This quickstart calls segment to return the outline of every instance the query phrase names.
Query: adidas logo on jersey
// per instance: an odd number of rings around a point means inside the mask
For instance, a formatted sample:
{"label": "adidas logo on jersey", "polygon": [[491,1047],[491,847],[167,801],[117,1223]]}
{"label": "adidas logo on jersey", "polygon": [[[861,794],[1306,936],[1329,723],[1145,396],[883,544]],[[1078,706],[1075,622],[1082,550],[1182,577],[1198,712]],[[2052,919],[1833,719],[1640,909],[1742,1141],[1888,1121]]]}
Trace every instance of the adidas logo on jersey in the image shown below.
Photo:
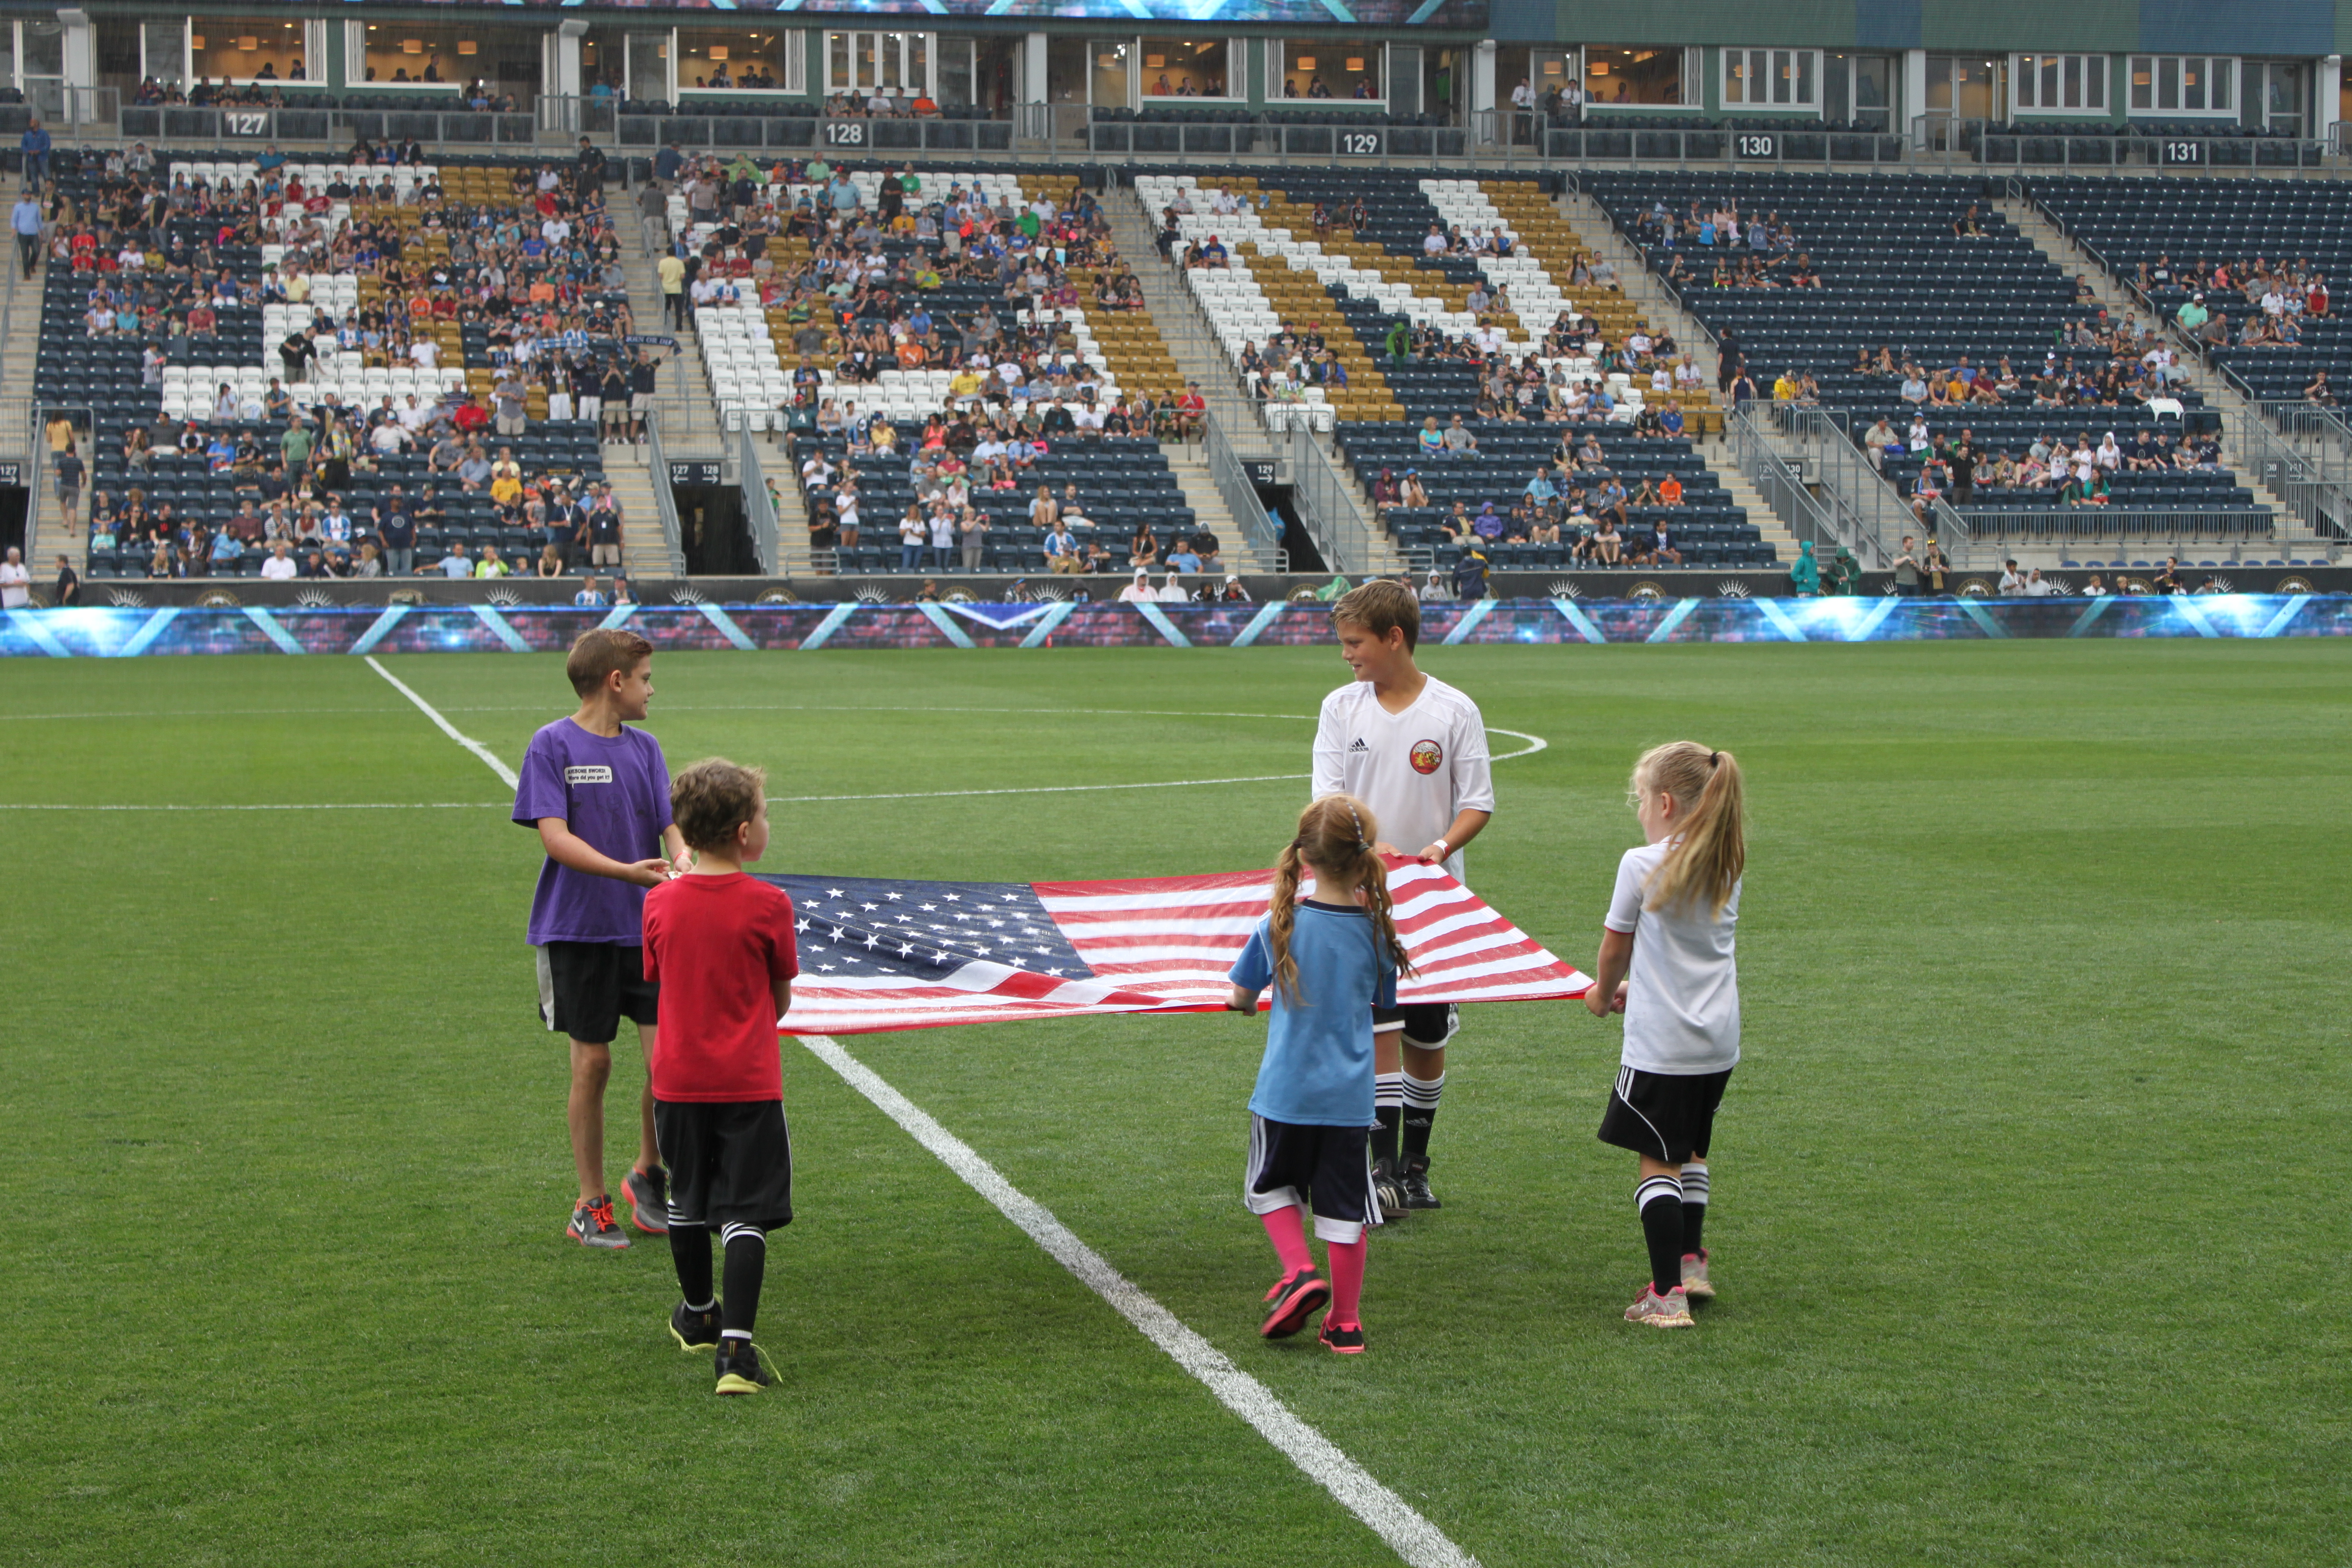
{"label": "adidas logo on jersey", "polygon": [[1368,752],[1369,747],[1366,742],[1360,737],[1354,740],[1349,749],[1351,753]]}

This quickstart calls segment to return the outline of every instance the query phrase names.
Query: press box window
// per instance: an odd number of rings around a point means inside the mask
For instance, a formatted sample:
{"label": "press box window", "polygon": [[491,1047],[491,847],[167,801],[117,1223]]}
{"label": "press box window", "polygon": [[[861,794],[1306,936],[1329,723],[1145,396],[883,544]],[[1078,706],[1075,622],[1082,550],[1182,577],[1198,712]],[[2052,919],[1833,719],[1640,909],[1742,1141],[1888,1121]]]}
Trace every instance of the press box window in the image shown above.
{"label": "press box window", "polygon": [[2099,55],[2019,55],[2015,58],[2012,76],[2017,110],[2041,113],[2089,111],[2105,113],[2109,58]]}
{"label": "press box window", "polygon": [[2131,59],[2130,109],[2135,113],[2227,114],[2235,112],[2233,86],[2237,65],[2235,58],[2221,57],[2133,56]]}
{"label": "press box window", "polygon": [[1724,74],[1722,104],[1727,108],[1791,110],[1819,110],[1819,51],[1798,49],[1726,49],[1722,51]]}

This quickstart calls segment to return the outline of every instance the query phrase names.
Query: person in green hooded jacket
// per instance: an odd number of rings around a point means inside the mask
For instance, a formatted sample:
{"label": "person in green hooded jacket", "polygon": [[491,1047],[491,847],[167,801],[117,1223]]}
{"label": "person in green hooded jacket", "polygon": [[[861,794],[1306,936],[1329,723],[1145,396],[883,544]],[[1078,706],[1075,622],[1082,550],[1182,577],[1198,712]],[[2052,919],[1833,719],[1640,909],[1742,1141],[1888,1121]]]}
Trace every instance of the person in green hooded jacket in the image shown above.
{"label": "person in green hooded jacket", "polygon": [[1410,333],[1405,320],[1400,316],[1391,325],[1386,336],[1385,345],[1393,363],[1402,365],[1407,359],[1410,346]]}
{"label": "person in green hooded jacket", "polygon": [[1860,574],[1858,565],[1848,548],[1841,545],[1837,550],[1823,580],[1822,592],[1830,595],[1843,596],[1852,595],[1858,591]]}
{"label": "person in green hooded jacket", "polygon": [[1801,542],[1799,557],[1788,574],[1793,595],[1800,597],[1818,597],[1822,591],[1821,574],[1812,542]]}

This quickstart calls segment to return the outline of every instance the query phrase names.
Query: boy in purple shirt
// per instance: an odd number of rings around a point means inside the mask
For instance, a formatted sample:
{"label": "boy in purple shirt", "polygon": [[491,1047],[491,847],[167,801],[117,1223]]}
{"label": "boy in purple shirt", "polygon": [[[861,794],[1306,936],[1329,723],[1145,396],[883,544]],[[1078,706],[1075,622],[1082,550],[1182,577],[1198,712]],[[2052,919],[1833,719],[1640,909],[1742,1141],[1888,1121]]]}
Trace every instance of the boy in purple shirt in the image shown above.
{"label": "boy in purple shirt", "polygon": [[[646,890],[683,871],[688,852],[672,819],[666,760],[652,735],[625,726],[645,720],[651,695],[650,642],[633,632],[598,628],[581,634],[569,655],[566,673],[582,701],[577,713],[541,729],[531,740],[520,771],[513,821],[538,830],[546,853],[530,910],[527,940],[537,948],[541,1011],[547,1027],[569,1036],[572,1068],[568,1119],[580,1192],[566,1234],[585,1247],[625,1249],[629,1244],[615,1219],[604,1175],[604,1099],[611,1069],[611,1046],[624,1015],[635,1022],[649,1057],[656,1039],[657,986],[645,977],[642,914]],[[625,1184],[637,1228],[655,1235],[667,1230],[667,1183],[656,1143],[650,1081],[641,1100],[641,1149]]]}

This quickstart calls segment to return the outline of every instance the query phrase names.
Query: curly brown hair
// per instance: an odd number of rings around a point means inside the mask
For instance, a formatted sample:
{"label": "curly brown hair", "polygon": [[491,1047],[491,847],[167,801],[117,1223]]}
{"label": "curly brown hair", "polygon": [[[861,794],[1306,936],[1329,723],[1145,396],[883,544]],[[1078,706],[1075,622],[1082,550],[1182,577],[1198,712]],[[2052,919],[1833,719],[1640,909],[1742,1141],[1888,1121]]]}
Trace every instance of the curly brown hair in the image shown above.
{"label": "curly brown hair", "polygon": [[679,773],[671,783],[670,794],[674,819],[686,843],[690,848],[726,850],[733,846],[738,827],[756,818],[764,798],[765,770],[744,766],[716,757],[698,761]]}

